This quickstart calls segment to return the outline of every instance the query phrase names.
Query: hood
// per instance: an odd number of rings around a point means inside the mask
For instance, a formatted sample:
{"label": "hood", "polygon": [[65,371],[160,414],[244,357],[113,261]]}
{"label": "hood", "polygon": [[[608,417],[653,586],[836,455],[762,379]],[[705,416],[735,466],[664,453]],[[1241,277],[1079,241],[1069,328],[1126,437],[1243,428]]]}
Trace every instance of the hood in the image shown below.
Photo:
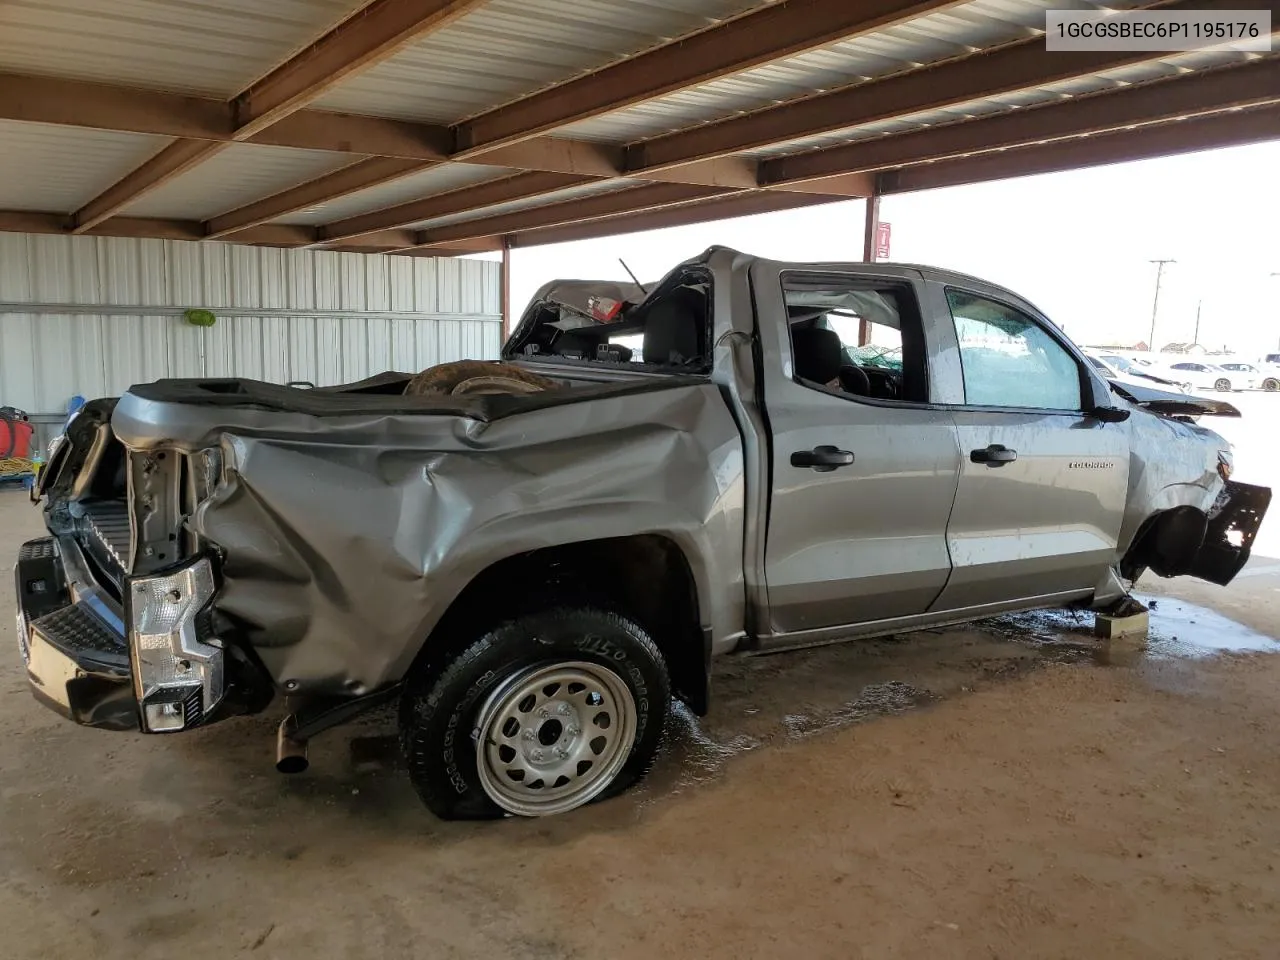
{"label": "hood", "polygon": [[1236,407],[1223,401],[1170,392],[1129,382],[1121,384],[1111,380],[1110,386],[1114,392],[1141,407],[1152,412],[1169,416],[1188,416],[1211,415],[1240,417],[1241,413]]}

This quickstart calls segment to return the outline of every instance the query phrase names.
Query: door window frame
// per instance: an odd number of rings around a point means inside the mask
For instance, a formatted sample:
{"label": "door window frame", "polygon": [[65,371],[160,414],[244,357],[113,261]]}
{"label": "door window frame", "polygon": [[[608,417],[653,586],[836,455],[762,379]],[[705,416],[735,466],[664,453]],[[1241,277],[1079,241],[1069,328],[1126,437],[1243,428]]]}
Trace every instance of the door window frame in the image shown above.
{"label": "door window frame", "polygon": [[[961,377],[961,386],[966,402],[949,405],[958,409],[989,412],[1081,417],[1086,416],[1092,394],[1092,378],[1087,368],[1088,364],[1076,346],[1063,335],[1056,325],[1034,311],[988,292],[980,292],[957,284],[944,282],[941,285],[946,312],[945,321],[951,325],[956,344]],[[963,348],[960,343],[948,294],[953,290],[968,296],[983,299],[1015,312],[1027,319],[1061,347],[1076,365],[1080,396],[1080,409],[1051,408],[969,403],[967,397],[967,385],[964,380]]]}
{"label": "door window frame", "polygon": [[852,394],[801,378],[797,375],[792,334],[792,326],[789,315],[784,318],[785,341],[791,368],[790,378],[796,385],[819,394],[850,402],[871,406],[928,410],[943,410],[947,405],[931,401],[933,376],[930,367],[930,339],[927,329],[921,288],[909,278],[858,273],[854,274],[823,270],[783,269],[778,272],[779,288],[784,308],[787,302],[788,278],[801,277],[821,283],[828,281],[855,289],[891,288],[905,293],[914,312],[914,317],[903,316],[904,311],[899,311],[900,322],[914,321],[918,327],[923,355],[919,372],[924,389],[925,401],[879,398]]}

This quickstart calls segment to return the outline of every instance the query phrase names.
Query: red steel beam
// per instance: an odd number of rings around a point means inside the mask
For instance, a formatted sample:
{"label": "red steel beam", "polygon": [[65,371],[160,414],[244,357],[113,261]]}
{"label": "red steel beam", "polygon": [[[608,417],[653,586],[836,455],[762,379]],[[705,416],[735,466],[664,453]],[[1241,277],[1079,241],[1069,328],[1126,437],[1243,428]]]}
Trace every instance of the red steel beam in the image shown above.
{"label": "red steel beam", "polygon": [[465,156],[514,142],[686,88],[697,86],[769,62],[784,59],[836,42],[856,37],[952,5],[956,0],[806,0],[780,0],[479,115],[456,126],[459,154]]}
{"label": "red steel beam", "polygon": [[1070,170],[1280,139],[1280,102],[1250,109],[1234,110],[1163,123],[1069,139],[880,172],[878,180],[882,193],[898,193]]}
{"label": "red steel beam", "polygon": [[251,85],[234,99],[239,137],[247,137],[306,105],[349,76],[382,62],[404,46],[445,27],[467,13],[483,5],[488,0],[372,0],[312,44]]}
{"label": "red steel beam", "polygon": [[[150,218],[114,217],[84,232],[92,236],[101,236],[198,241],[206,239],[203,224],[193,220]],[[266,223],[246,229],[236,235],[237,244],[296,247],[311,246],[317,242],[317,230],[313,226]],[[67,215],[52,212],[0,211],[0,232],[52,234],[69,234]],[[401,230],[372,236],[368,242],[357,240],[349,247],[364,252],[402,248],[414,243],[415,237],[412,231]],[[466,252],[478,252],[475,248]]]}
{"label": "red steel beam", "polygon": [[760,167],[760,183],[768,185],[792,184],[854,171],[868,171],[1034,143],[1055,138],[1094,133],[1147,122],[1167,120],[1228,108],[1280,100],[1280,58],[1269,58],[1240,65],[1156,81],[968,121],[960,121],[901,134],[865,139],[847,145],[763,161]]}
{"label": "red steel beam", "polygon": [[[380,62],[402,46],[445,26],[487,0],[372,0],[301,52],[293,56],[233,98],[233,140],[247,139],[309,103],[342,79]],[[76,211],[72,217],[74,233],[85,232],[164,183],[224,149],[227,141],[187,140],[179,139]]]}
{"label": "red steel beam", "polygon": [[545,226],[578,222],[705,199],[731,192],[719,187],[655,183],[615,191],[608,193],[533,207],[512,213],[477,219],[419,232],[415,243],[417,247],[452,244],[458,241],[495,236],[499,237]]}
{"label": "red steel beam", "polygon": [[377,157],[370,157],[333,172],[215,217],[205,222],[205,238],[218,239],[271,220],[398,179],[434,166],[420,161]]}
{"label": "red steel beam", "polygon": [[562,174],[529,172],[434,195],[415,201],[329,223],[320,228],[320,236],[325,242],[339,241],[382,230],[399,227],[425,220],[462,213],[502,203],[534,198],[591,181],[596,178]]}
{"label": "red steel beam", "polygon": [[[740,116],[671,133],[629,146],[627,153],[627,171],[637,173],[816,136],[1083,76],[1135,63],[1168,57],[1168,53],[1148,51],[1079,51],[1046,53],[1043,38],[1036,38],[885,78],[795,100]],[[1280,26],[1280,0],[1178,0],[1161,6],[1161,10],[1182,11],[1271,10],[1274,25]]]}
{"label": "red steel beam", "polygon": [[844,198],[796,193],[754,191],[733,194],[729,196],[648,211],[626,213],[583,222],[526,230],[511,236],[512,247],[525,247],[608,237],[623,234],[794,209],[835,202]]}

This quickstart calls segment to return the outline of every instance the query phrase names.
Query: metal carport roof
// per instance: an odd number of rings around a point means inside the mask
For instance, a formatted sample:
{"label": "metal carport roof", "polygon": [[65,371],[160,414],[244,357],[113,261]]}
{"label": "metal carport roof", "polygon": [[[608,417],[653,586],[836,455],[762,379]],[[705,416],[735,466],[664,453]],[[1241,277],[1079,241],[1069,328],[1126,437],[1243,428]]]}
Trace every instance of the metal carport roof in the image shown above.
{"label": "metal carport roof", "polygon": [[[8,0],[0,15],[0,230],[168,238],[441,255],[517,246],[1200,149],[1280,137],[1280,56],[1219,49],[1186,53],[1044,52],[1045,9],[1125,9],[1143,6],[1124,0],[868,0],[638,0],[274,0]],[[1274,25],[1280,0],[1182,0],[1159,5],[1172,10],[1270,9]]]}

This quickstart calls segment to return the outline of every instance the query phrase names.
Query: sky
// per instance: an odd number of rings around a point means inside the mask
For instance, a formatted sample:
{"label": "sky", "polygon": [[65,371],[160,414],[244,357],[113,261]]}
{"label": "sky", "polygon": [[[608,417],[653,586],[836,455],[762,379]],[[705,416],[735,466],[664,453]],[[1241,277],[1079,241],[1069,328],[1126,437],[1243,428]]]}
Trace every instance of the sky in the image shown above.
{"label": "sky", "polygon": [[[1011,288],[1034,303],[1081,345],[1132,344],[1150,337],[1156,270],[1153,259],[1176,260],[1165,267],[1156,320],[1155,345],[1192,341],[1199,308],[1201,344],[1215,350],[1226,348],[1251,358],[1280,348],[1280,161],[1280,141],[1271,143],[882,198],[880,218],[891,224],[891,260],[936,265],[975,275]],[[860,260],[865,204],[855,201],[595,240],[512,250],[512,302],[519,310],[544,281],[555,278],[626,279],[619,256],[645,281],[658,278],[677,263],[717,243],[771,258],[793,260]]]}

